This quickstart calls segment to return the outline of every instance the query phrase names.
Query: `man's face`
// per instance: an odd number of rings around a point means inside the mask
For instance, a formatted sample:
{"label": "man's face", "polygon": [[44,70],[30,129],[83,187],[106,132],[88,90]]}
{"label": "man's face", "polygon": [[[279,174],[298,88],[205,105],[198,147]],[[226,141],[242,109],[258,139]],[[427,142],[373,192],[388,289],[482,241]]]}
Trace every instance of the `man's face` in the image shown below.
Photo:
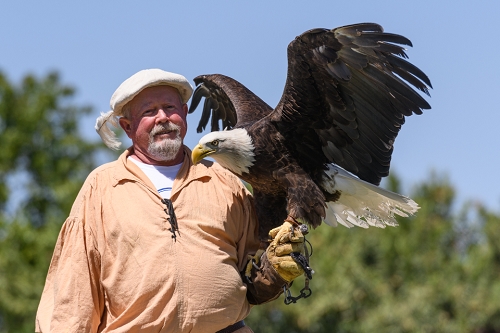
{"label": "man's face", "polygon": [[129,102],[130,112],[130,119],[120,118],[120,124],[132,141],[135,155],[141,160],[146,163],[168,165],[181,163],[183,158],[182,141],[186,134],[187,130],[186,118],[188,109],[186,104],[182,104],[178,91],[172,87],[163,85],[146,88],[142,91]]}

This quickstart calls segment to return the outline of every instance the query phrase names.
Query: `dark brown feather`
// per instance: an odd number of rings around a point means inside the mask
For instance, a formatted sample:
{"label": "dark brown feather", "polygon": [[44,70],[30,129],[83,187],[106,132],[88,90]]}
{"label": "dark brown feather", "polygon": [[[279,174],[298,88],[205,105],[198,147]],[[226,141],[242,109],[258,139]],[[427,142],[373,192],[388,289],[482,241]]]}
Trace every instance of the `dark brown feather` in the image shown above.
{"label": "dark brown feather", "polygon": [[[237,123],[241,126],[252,123],[264,117],[272,111],[272,108],[239,82],[229,77],[220,74],[202,75],[195,78],[194,82],[198,85],[193,95],[193,101],[190,106],[189,113],[191,113],[195,110],[199,103],[198,96],[206,97],[206,101],[210,100],[209,109],[208,114],[212,116],[212,131],[217,130],[219,121],[223,121],[227,125],[228,129],[235,127]],[[205,118],[205,109],[203,115],[198,127],[198,133],[202,131],[208,122]]]}
{"label": "dark brown feather", "polygon": [[220,119],[224,126],[246,128],[255,145],[256,162],[249,172],[240,176],[254,186],[259,220],[264,224],[261,236],[288,214],[308,221],[313,226],[319,225],[324,214],[325,194],[317,187],[322,171],[328,163],[335,163],[366,181],[378,185],[382,177],[388,176],[394,142],[407,116],[420,113],[431,107],[418,91],[428,94],[432,86],[428,77],[418,68],[406,60],[407,55],[402,45],[412,46],[411,41],[403,36],[384,32],[380,25],[373,23],[364,23],[331,29],[312,29],[295,38],[288,46],[288,73],[283,95],[274,110],[239,82],[219,74],[198,76],[195,80],[197,86],[189,112],[194,110],[202,97],[213,101],[205,104],[209,110],[204,109],[200,122],[202,129],[208,123],[207,114],[212,113],[212,130],[216,129]]}

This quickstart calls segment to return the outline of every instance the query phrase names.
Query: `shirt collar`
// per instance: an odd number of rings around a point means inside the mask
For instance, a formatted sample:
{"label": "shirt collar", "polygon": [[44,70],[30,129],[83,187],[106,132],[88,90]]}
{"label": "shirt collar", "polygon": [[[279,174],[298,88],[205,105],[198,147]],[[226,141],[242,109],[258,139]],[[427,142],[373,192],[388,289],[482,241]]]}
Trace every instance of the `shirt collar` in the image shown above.
{"label": "shirt collar", "polygon": [[[191,182],[191,181],[210,176],[207,170],[209,163],[203,161],[195,165],[192,164],[191,157],[191,150],[187,147],[183,145],[184,154],[184,158],[180,169],[175,179],[171,195],[172,198],[176,192],[177,192]],[[121,181],[138,181],[146,184],[153,189],[155,188],[149,179],[136,164],[135,164],[127,159],[133,152],[133,147],[130,147],[121,154],[116,162],[117,166],[114,177],[115,181],[112,186],[118,185]]]}

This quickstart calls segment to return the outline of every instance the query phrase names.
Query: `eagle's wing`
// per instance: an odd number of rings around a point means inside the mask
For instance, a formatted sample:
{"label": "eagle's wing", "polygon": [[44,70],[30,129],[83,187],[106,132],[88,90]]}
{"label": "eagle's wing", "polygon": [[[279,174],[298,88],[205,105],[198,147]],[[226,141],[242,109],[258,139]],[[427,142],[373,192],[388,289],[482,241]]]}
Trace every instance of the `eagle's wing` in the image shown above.
{"label": "eagle's wing", "polygon": [[[378,185],[382,177],[388,175],[394,141],[407,115],[422,113],[422,109],[430,109],[429,104],[412,86],[427,94],[431,84],[427,76],[419,69],[405,60],[406,56],[404,48],[397,44],[412,45],[406,37],[383,32],[382,26],[371,23],[364,23],[332,29],[316,29],[305,32],[288,45],[288,74],[283,96],[271,117],[287,140],[289,147],[303,163],[336,163],[364,180]],[[317,165],[311,165],[310,169],[317,169]]]}
{"label": "eagle's wing", "polygon": [[242,127],[246,124],[255,122],[272,112],[272,108],[247,88],[237,81],[229,77],[219,74],[211,75],[200,75],[193,80],[197,86],[193,96],[189,111],[191,113],[195,110],[203,97],[205,97],[204,105],[201,118],[197,130],[198,134],[203,131],[211,117],[211,131],[219,131],[221,121],[223,129],[230,129],[236,127]]}

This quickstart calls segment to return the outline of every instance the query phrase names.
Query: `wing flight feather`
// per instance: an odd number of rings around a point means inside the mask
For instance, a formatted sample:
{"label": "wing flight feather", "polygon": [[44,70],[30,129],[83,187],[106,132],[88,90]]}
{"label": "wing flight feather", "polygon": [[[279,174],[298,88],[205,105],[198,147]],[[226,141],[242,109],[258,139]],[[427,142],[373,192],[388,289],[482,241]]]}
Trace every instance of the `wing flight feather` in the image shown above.
{"label": "wing flight feather", "polygon": [[193,96],[189,111],[190,114],[196,109],[203,97],[205,100],[202,115],[197,130],[198,133],[202,132],[206,127],[211,118],[211,131],[218,131],[222,122],[222,129],[230,129],[236,127],[241,127],[248,123],[252,123],[268,115],[272,110],[272,108],[247,88],[237,81],[229,77],[219,74],[201,75],[194,79],[197,86]]}
{"label": "wing flight feather", "polygon": [[[297,154],[296,158],[304,163],[304,169],[313,170],[332,161],[366,181],[378,185],[383,177],[388,175],[394,141],[405,121],[405,116],[421,113],[430,106],[420,93],[428,94],[432,85],[425,73],[406,60],[408,57],[402,45],[412,46],[411,41],[404,36],[384,32],[381,26],[373,23],[364,23],[332,29],[313,29],[302,34],[288,45],[288,72],[284,93],[278,105],[270,116],[285,137],[290,150]],[[306,143],[301,139],[304,135],[317,137],[318,144],[306,148],[323,152],[324,160],[311,161],[299,155]]]}
{"label": "wing flight feather", "polygon": [[205,101],[197,131],[202,132],[210,122],[211,130],[228,129],[249,125],[269,115],[269,120],[273,121],[283,137],[289,150],[306,171],[314,173],[324,168],[327,163],[335,163],[366,181],[378,185],[383,177],[388,175],[394,142],[407,116],[421,113],[430,106],[421,93],[429,95],[430,81],[424,72],[409,62],[403,45],[412,46],[411,40],[403,36],[384,32],[380,25],[373,23],[362,23],[329,30],[321,28],[309,30],[296,38],[288,45],[288,72],[283,96],[274,110],[248,89],[234,79],[219,74],[198,76],[194,81],[197,85],[189,111],[193,112],[204,97]]}

